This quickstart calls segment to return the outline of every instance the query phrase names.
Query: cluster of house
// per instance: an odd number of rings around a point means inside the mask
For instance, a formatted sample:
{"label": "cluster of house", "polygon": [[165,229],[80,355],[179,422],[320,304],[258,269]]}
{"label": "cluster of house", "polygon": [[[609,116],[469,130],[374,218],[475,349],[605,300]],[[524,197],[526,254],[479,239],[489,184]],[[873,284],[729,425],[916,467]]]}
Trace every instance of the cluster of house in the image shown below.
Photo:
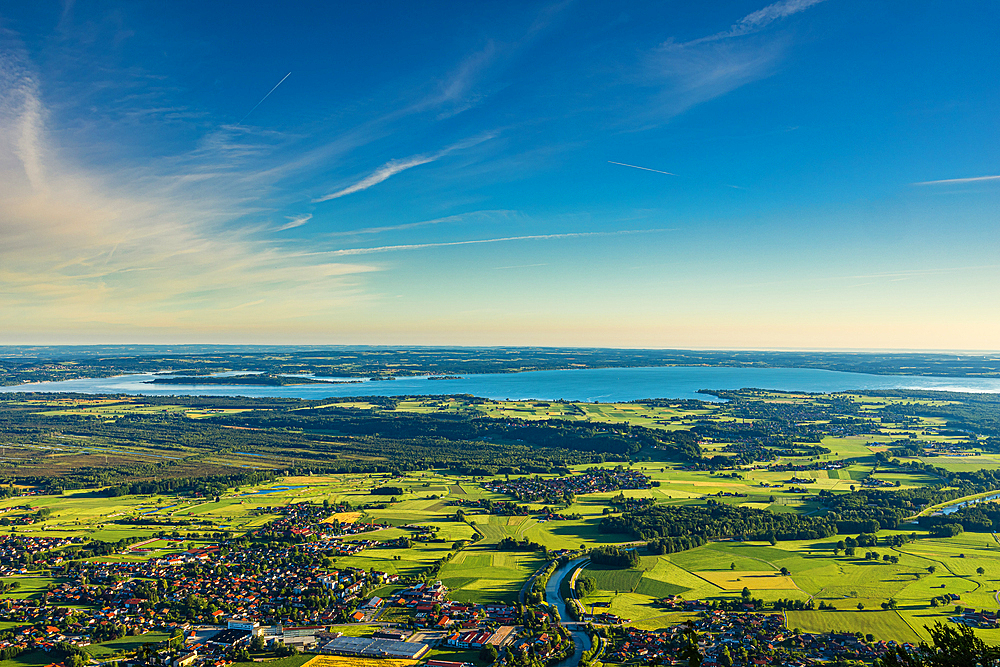
{"label": "cluster of house", "polygon": [[1000,613],[983,610],[977,610],[970,608],[966,608],[962,610],[961,615],[957,615],[950,618],[953,622],[981,629],[995,629],[1000,628]]}
{"label": "cluster of house", "polygon": [[923,454],[928,457],[939,456],[970,456],[974,454],[968,450],[969,445],[967,441],[937,442],[931,442],[923,441],[918,443],[913,443],[908,446],[912,447],[915,445],[922,445],[924,450]]}
{"label": "cluster of house", "polygon": [[535,659],[543,661],[552,657],[565,645],[565,640],[557,633],[543,632],[537,636],[529,634],[520,638],[515,626],[502,626],[494,631],[475,629],[451,633],[445,640],[445,645],[460,649],[481,649],[487,646],[494,646],[498,651],[508,647],[512,653],[522,655],[530,655]]}
{"label": "cluster of house", "polygon": [[[512,632],[505,632],[502,636],[499,632],[493,632],[489,630],[481,630],[477,628],[468,630],[454,632],[448,636],[445,641],[448,646],[463,649],[479,649],[489,645],[497,646],[498,648],[503,645],[504,640],[511,638]],[[504,626],[501,630],[508,630],[511,626]]]}
{"label": "cluster of house", "polygon": [[32,525],[36,520],[36,516],[29,513],[37,511],[38,507],[32,507],[27,504],[22,506],[15,506],[0,508],[0,515],[21,511],[27,513],[10,516],[0,516],[0,525],[5,526]]}
{"label": "cluster of house", "polygon": [[[63,572],[72,578],[47,592],[45,598],[49,605],[89,605],[127,615],[139,612],[141,616],[161,621],[169,619],[171,610],[194,599],[204,600],[204,609],[192,620],[213,621],[223,614],[272,621],[334,622],[353,610],[366,590],[398,580],[398,575],[355,568],[330,569],[310,564],[295,564],[303,550],[301,546],[276,549],[259,547],[220,549],[216,547],[195,548],[168,558],[152,559],[144,563],[77,563]],[[158,582],[155,601],[150,600],[149,581]],[[201,567],[177,567],[194,563]]]}
{"label": "cluster of house", "polygon": [[335,506],[329,507],[303,502],[284,506],[259,508],[255,513],[264,514],[277,514],[278,518],[269,522],[254,532],[255,537],[269,539],[292,537],[329,540],[346,535],[354,535],[384,528],[386,524],[376,524],[353,521],[341,521],[335,518],[337,514],[349,510],[348,506]]}
{"label": "cluster of house", "polygon": [[4,600],[0,617],[7,618],[15,615],[25,624],[10,630],[0,640],[0,650],[40,648],[47,651],[62,643],[70,643],[82,646],[89,645],[90,641],[85,626],[74,621],[74,609],[46,610],[23,600]]}
{"label": "cluster of house", "polygon": [[[140,635],[150,631],[189,626],[187,622],[176,620],[175,610],[197,596],[209,604],[195,620],[216,624],[224,618],[230,619],[226,632],[213,634],[210,639],[196,633],[189,637],[188,648],[196,654],[200,663],[225,656],[230,649],[239,648],[254,634],[253,628],[264,627],[264,638],[270,643],[313,643],[317,638],[300,630],[304,621],[318,624],[305,627],[316,629],[344,619],[339,610],[351,611],[364,588],[398,580],[396,575],[347,568],[328,572],[318,572],[308,568],[278,568],[260,575],[189,575],[184,568],[158,568],[149,564],[104,563],[82,566],[75,581],[59,584],[46,592],[43,605],[33,600],[5,599],[0,606],[0,620],[26,624],[11,639],[0,641],[0,648],[19,647],[48,649],[62,642],[80,646],[124,635]],[[144,597],[140,587],[150,584],[134,577],[160,579],[168,585],[155,603]],[[328,594],[329,606],[309,610],[303,602],[308,592],[322,590]],[[258,619],[274,620],[278,625],[260,627]],[[287,612],[290,607],[303,612],[292,617]],[[86,611],[69,606],[90,606]]]}
{"label": "cluster of house", "polygon": [[568,494],[578,495],[593,493],[604,493],[613,491],[651,488],[650,478],[641,472],[622,468],[613,470],[603,469],[589,470],[581,474],[550,478],[527,477],[504,480],[494,480],[483,483],[483,488],[489,491],[510,495],[523,502],[545,502],[563,497]]}
{"label": "cluster of house", "polygon": [[900,482],[876,478],[876,477],[870,475],[861,481],[861,486],[865,488],[894,488],[900,486]]}
{"label": "cluster of house", "polygon": [[23,563],[27,560],[41,553],[73,544],[81,541],[81,538],[58,537],[37,537],[6,534],[0,536],[0,576],[11,576],[25,573]]}
{"label": "cluster of house", "polygon": [[513,654],[524,656],[528,656],[533,660],[543,663],[556,658],[556,654],[567,648],[567,641],[557,632],[544,632],[538,636],[525,638],[514,642],[510,645]]}
{"label": "cluster of house", "polygon": [[745,666],[775,664],[794,666],[847,661],[862,661],[869,663],[894,649],[897,642],[867,641],[852,633],[796,634],[786,628],[783,616],[779,614],[737,613],[715,610],[704,614],[695,621],[655,631],[647,631],[629,627],[611,641],[604,660],[608,662],[654,664],[665,662],[672,663],[693,648],[700,654],[702,667],[717,667],[721,665]]}
{"label": "cluster of house", "polygon": [[10,649],[30,651],[40,649],[47,652],[61,645],[71,645],[81,647],[125,635],[138,636],[151,631],[172,631],[190,627],[188,623],[168,622],[147,615],[137,608],[117,607],[108,605],[86,611],[65,607],[43,606],[31,600],[5,599],[0,607],[0,619],[22,624],[5,632],[4,638],[0,638],[0,650]]}

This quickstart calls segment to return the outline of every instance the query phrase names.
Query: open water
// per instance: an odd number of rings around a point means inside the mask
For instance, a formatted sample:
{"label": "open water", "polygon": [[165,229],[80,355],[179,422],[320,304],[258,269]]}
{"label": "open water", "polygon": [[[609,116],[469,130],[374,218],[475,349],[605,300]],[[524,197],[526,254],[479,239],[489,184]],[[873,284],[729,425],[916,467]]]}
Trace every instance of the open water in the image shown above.
{"label": "open water", "polygon": [[[929,377],[898,375],[874,375],[812,369],[784,368],[659,367],[539,371],[502,374],[465,375],[461,379],[437,380],[419,377],[336,385],[323,384],[277,387],[255,386],[183,385],[144,384],[158,376],[147,374],[26,384],[0,388],[1,392],[75,392],[91,394],[180,395],[323,398],[329,397],[468,394],[493,399],[524,399],[617,402],[648,398],[693,398],[711,401],[713,397],[696,393],[700,389],[729,389],[752,388],[813,392],[828,392],[869,389],[900,389],[1000,393],[1000,378]],[[350,378],[321,378],[342,381]]]}

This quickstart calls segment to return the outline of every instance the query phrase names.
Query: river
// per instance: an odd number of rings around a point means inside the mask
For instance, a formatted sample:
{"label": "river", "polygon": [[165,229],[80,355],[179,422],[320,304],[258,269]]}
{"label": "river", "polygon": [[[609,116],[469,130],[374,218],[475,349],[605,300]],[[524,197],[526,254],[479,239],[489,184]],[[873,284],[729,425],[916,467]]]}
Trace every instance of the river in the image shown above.
{"label": "river", "polygon": [[[425,376],[346,384],[314,384],[278,387],[237,385],[186,385],[146,384],[155,377],[170,377],[146,374],[25,384],[0,388],[0,392],[76,392],[88,394],[174,395],[324,398],[331,397],[468,394],[493,399],[521,399],[617,402],[648,398],[659,398],[712,400],[711,396],[696,393],[701,389],[727,389],[754,388],[812,392],[831,392],[851,390],[890,390],[897,389],[1000,393],[1000,378],[977,378],[880,375],[796,368],[656,367],[537,371],[501,374],[464,375],[459,379],[432,380]],[[341,381],[349,378],[327,378]]]}
{"label": "river", "polygon": [[[584,556],[570,561],[556,570],[547,581],[545,588],[545,600],[552,606],[556,608],[563,622],[572,620],[569,614],[565,603],[560,595],[560,585],[563,579],[567,576],[582,562],[588,558]],[[571,633],[574,643],[575,649],[572,656],[559,663],[555,667],[576,667],[581,659],[584,650],[590,649],[591,644],[590,637],[584,632],[574,629]]]}

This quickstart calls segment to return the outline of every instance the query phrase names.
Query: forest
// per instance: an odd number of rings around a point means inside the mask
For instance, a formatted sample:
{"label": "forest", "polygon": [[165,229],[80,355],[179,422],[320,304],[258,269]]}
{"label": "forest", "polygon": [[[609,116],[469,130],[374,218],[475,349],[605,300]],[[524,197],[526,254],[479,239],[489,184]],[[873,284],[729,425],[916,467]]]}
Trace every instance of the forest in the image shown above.
{"label": "forest", "polygon": [[606,533],[623,533],[642,540],[656,540],[660,538],[695,537],[706,539],[733,538],[744,540],[798,540],[827,538],[837,533],[836,525],[827,517],[812,517],[801,514],[779,513],[742,506],[729,505],[709,498],[704,505],[657,505],[624,513],[619,516],[607,516],[601,521],[600,530]]}

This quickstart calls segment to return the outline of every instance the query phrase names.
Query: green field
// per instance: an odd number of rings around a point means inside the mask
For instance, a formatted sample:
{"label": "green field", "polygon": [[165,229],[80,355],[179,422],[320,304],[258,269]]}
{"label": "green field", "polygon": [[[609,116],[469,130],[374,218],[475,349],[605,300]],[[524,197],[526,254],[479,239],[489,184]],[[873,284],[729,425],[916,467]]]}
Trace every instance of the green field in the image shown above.
{"label": "green field", "polygon": [[170,634],[155,632],[151,632],[143,635],[127,637],[85,647],[86,652],[95,658],[104,658],[120,652],[128,652],[133,651],[147,644],[155,645],[170,638]]}
{"label": "green field", "polygon": [[[524,502],[530,516],[497,516],[466,506],[464,521],[454,517],[459,501],[511,501],[509,496],[485,491],[483,482],[508,478],[497,465],[479,474],[458,474],[445,467],[370,473],[301,470],[301,474],[283,474],[296,457],[261,440],[246,450],[229,447],[207,451],[183,442],[163,448],[138,439],[123,444],[105,435],[46,433],[35,442],[11,446],[4,464],[10,469],[26,462],[55,476],[76,466],[89,469],[129,461],[171,470],[223,473],[246,469],[277,471],[264,483],[231,486],[215,496],[167,493],[105,497],[91,489],[0,500],[4,518],[23,519],[48,509],[33,524],[0,526],[0,535],[84,537],[97,540],[148,539],[160,531],[178,535],[182,542],[161,540],[101,558],[110,562],[137,562],[216,542],[218,534],[241,535],[277,518],[274,508],[295,503],[349,503],[359,521],[383,523],[390,527],[359,536],[385,543],[416,534],[408,526],[431,527],[431,541],[414,541],[409,548],[381,546],[335,559],[335,564],[420,578],[444,560],[436,575],[460,602],[514,602],[525,581],[548,561],[542,551],[497,551],[502,539],[528,540],[550,550],[584,550],[633,538],[599,529],[617,497],[648,498],[661,505],[705,505],[707,500],[788,514],[824,516],[830,492],[838,497],[870,479],[896,484],[903,490],[937,485],[950,471],[1000,468],[1000,455],[981,451],[980,442],[948,430],[945,417],[890,415],[892,406],[913,404],[903,397],[839,395],[854,402],[857,420],[871,420],[872,427],[794,442],[796,448],[823,446],[806,454],[784,449],[767,464],[747,464],[714,471],[674,460],[652,447],[615,461],[566,463],[572,472],[621,466],[646,473],[654,488],[577,495],[551,507],[571,519],[546,520],[540,503]],[[962,606],[996,610],[1000,596],[1000,543],[989,533],[967,533],[947,539],[932,539],[914,524],[879,535],[918,533],[918,539],[899,547],[878,546],[878,552],[898,558],[898,563],[833,553],[838,538],[760,542],[718,540],[689,551],[660,556],[644,554],[635,570],[590,565],[582,572],[596,581],[597,589],[583,604],[607,603],[610,611],[644,628],[659,628],[688,619],[658,601],[675,594],[684,600],[735,600],[744,584],[755,597],[770,602],[787,598],[834,606],[834,611],[787,611],[788,625],[808,631],[851,630],[904,642],[927,637],[923,626],[953,614],[951,608],[931,608],[930,600],[948,592],[960,596]],[[314,403],[293,409],[304,415],[330,408],[397,415],[463,415],[511,420],[623,424],[668,431],[745,422],[728,404],[660,403],[582,403],[433,397],[402,400],[386,409],[376,402]],[[213,417],[243,415],[244,407],[216,408],[134,398],[34,398],[18,403],[47,420],[92,420],[110,426],[127,419],[173,420],[183,424],[211,425]],[[802,423],[819,427],[827,422],[807,411],[826,409],[825,396],[758,391],[752,396],[773,406],[803,409]],[[924,470],[886,463],[885,452],[902,444],[966,449],[955,455],[908,457],[938,467]],[[17,579],[21,586],[5,597],[37,599],[60,580],[40,571]],[[157,639],[129,637],[87,649],[101,658]],[[706,456],[735,457],[731,441],[705,436],[700,443]],[[322,424],[306,435],[290,428],[281,433],[327,444],[342,436]],[[331,455],[332,461],[385,462],[385,455],[353,449]],[[386,485],[401,488],[394,499],[371,491]],[[313,465],[317,454],[304,444],[297,452]],[[990,641],[1000,643],[1000,630],[979,633]],[[926,399],[927,406],[945,407],[949,402]],[[130,523],[151,518],[160,522],[154,526]],[[349,626],[348,633],[365,632],[368,626]],[[541,467],[540,480],[558,475]],[[897,609],[881,610],[891,598]]]}

